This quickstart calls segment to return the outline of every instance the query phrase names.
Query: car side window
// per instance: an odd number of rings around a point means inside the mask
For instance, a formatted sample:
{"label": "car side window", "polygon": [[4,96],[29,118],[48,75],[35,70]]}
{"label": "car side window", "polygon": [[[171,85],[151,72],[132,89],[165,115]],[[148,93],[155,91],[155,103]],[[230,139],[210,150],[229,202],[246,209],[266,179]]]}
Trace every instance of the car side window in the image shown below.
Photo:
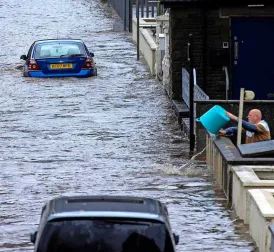
{"label": "car side window", "polygon": [[45,204],[42,209],[42,210],[40,218],[40,222],[38,228],[37,241],[39,241],[42,233],[42,231],[44,228],[47,222],[47,220],[49,213],[48,205],[46,204]]}
{"label": "car side window", "polygon": [[87,47],[85,46],[87,45],[84,45],[85,49],[88,53],[91,53]]}
{"label": "car side window", "polygon": [[31,58],[31,54],[34,46],[34,43],[33,43],[30,48],[28,52],[27,57],[29,60]]}

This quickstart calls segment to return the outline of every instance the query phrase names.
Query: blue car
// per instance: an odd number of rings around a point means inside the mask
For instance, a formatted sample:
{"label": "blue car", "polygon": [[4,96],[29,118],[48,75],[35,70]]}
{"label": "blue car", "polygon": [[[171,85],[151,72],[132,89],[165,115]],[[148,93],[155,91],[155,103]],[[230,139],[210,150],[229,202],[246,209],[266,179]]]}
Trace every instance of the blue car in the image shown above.
{"label": "blue car", "polygon": [[19,58],[25,60],[23,72],[23,76],[28,77],[38,77],[42,78],[55,77],[84,77],[97,76],[97,69],[93,58],[95,53],[90,52],[87,48],[83,41],[79,39],[49,39],[45,40],[39,40],[34,42],[31,46],[29,50],[27,55],[23,55]]}

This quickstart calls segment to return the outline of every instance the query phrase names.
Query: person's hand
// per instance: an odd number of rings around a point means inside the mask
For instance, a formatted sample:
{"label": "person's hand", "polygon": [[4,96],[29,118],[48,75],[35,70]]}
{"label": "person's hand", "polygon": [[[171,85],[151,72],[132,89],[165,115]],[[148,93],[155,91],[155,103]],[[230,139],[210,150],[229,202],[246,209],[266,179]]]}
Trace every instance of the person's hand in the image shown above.
{"label": "person's hand", "polygon": [[227,111],[226,110],[226,115],[230,118],[235,121],[238,121],[238,117]]}
{"label": "person's hand", "polygon": [[226,131],[224,130],[219,130],[219,136],[225,136],[226,135]]}

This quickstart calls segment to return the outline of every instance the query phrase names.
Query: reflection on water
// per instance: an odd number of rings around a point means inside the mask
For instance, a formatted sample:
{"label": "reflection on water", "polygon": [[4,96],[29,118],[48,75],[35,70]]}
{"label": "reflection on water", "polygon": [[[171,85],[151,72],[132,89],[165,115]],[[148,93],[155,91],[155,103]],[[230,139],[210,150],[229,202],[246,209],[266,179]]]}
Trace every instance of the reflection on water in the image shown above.
{"label": "reflection on water", "polygon": [[[0,58],[1,114],[0,127],[1,131],[0,160],[0,198],[1,202],[0,221],[0,251],[32,251],[33,247],[29,240],[29,233],[36,229],[39,222],[41,208],[45,201],[60,195],[83,195],[91,194],[130,195],[156,198],[167,204],[173,229],[181,236],[177,251],[252,251],[255,247],[251,242],[245,226],[234,219],[226,205],[226,201],[212,178],[211,172],[201,161],[193,160],[189,164],[188,142],[182,134],[170,108],[170,104],[160,83],[150,76],[148,69],[142,61],[136,61],[136,49],[129,33],[111,31],[114,19],[108,6],[97,0],[42,0],[38,1],[22,0],[2,0],[0,4],[0,23],[3,28]],[[21,72],[22,62],[19,57],[26,53],[33,40],[56,37],[82,38],[89,48],[94,52],[98,70],[98,77],[83,79],[69,78],[47,79],[23,78]]]}

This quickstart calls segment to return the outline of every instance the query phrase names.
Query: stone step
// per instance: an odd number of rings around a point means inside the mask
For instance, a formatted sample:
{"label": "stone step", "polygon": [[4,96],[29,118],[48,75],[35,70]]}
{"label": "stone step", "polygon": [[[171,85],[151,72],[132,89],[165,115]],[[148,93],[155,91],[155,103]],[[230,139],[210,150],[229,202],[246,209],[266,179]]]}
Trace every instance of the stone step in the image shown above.
{"label": "stone step", "polygon": [[189,109],[186,104],[182,101],[176,100],[171,100],[171,104],[172,108],[173,109],[178,120],[179,125],[182,125],[182,119],[185,118],[189,118]]}
{"label": "stone step", "polygon": [[182,118],[181,125],[181,129],[186,136],[189,136],[190,127],[189,124],[189,120],[190,122],[189,118]]}
{"label": "stone step", "polygon": [[176,116],[183,118],[188,118],[189,116],[189,109],[186,104],[182,101],[176,100],[172,100],[172,108],[175,110]]}

